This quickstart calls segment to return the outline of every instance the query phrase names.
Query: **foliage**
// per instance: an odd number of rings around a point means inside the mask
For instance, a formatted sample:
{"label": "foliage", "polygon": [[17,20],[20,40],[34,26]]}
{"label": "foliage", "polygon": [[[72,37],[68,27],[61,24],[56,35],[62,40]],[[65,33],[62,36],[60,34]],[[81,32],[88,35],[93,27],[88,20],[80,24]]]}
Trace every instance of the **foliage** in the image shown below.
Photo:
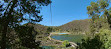
{"label": "foliage", "polygon": [[[106,49],[111,49],[111,37],[108,37],[107,39],[108,41],[104,44]],[[110,36],[111,36],[111,35],[110,34]]]}
{"label": "foliage", "polygon": [[16,31],[19,37],[21,45],[25,47],[32,48],[37,48],[35,47],[39,46],[40,43],[39,42],[35,42],[35,38],[37,33],[32,31],[34,30],[34,28],[30,26],[20,26],[16,28]]}
{"label": "foliage", "polygon": [[81,45],[80,43],[79,49],[104,49],[102,48],[101,48],[103,44],[100,40],[100,37],[98,36],[96,36],[93,38],[88,37],[87,39],[83,39]]}
{"label": "foliage", "polygon": [[70,46],[70,42],[69,44],[68,40],[66,40],[62,43],[62,47],[66,47]]}
{"label": "foliage", "polygon": [[[7,41],[11,40],[10,39],[6,37],[11,37],[6,35],[11,31],[10,29],[14,30],[15,28],[20,26],[23,21],[29,22],[28,21],[30,22],[28,23],[34,23],[42,21],[43,17],[42,19],[42,16],[39,16],[38,13],[40,13],[40,9],[42,6],[46,6],[50,3],[52,2],[49,0],[0,0],[0,33],[2,34],[1,37],[2,35],[1,42],[2,46],[1,44],[0,47],[2,49],[6,49],[8,44],[7,43]],[[10,44],[12,44],[10,43],[12,42],[8,42]],[[15,33],[14,36],[16,36]],[[24,42],[23,39],[22,42]],[[25,30],[24,32],[26,33]],[[11,45],[9,45],[11,46],[13,45]],[[27,29],[26,30],[27,32]]]}
{"label": "foliage", "polygon": [[50,32],[52,32],[53,28],[52,27],[48,27],[47,30],[48,34]]}
{"label": "foliage", "polygon": [[85,39],[83,39],[81,44],[80,45],[80,49],[90,49],[88,48],[93,49],[110,49],[111,45],[111,30],[107,29],[102,29],[104,28],[100,29],[99,33],[98,33],[93,37],[88,37]]}
{"label": "foliage", "polygon": [[111,30],[108,29],[111,28],[111,17],[110,12],[111,14],[110,10],[111,11],[109,7],[108,9],[109,3],[109,2],[105,0],[99,0],[96,2],[91,2],[89,7],[88,5],[87,8],[88,12],[86,12],[90,15],[88,16],[91,17],[91,21],[89,22],[91,22],[90,26],[90,30],[93,36],[89,37],[88,37],[85,39],[83,39],[81,44],[80,45],[80,49],[110,49],[111,45],[111,41],[110,43],[111,39],[110,36],[111,38]]}
{"label": "foliage", "polygon": [[105,49],[110,49],[111,45],[111,30],[105,29],[100,29],[100,33],[98,33],[100,37],[100,40],[104,43],[103,47],[104,45]]}
{"label": "foliage", "polygon": [[101,28],[107,28],[105,29],[109,28],[110,24],[110,17],[111,19],[110,15],[111,17],[110,12],[110,8],[108,8],[109,4],[109,2],[105,0],[99,0],[96,2],[91,2],[89,7],[88,5],[87,7],[87,11],[89,12],[87,12],[90,18],[91,18],[91,22],[90,27],[92,29],[90,29],[93,34],[96,32],[99,32],[97,31]]}

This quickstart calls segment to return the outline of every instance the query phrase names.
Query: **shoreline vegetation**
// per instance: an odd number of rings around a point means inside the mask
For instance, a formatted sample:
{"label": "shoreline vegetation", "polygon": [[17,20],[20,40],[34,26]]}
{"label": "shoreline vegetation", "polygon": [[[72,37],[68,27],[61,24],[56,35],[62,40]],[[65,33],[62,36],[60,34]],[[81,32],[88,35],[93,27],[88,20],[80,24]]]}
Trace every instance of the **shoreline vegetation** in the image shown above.
{"label": "shoreline vegetation", "polygon": [[[47,37],[51,40],[52,40],[60,42],[64,42],[65,41],[57,40],[50,37],[55,34],[62,35],[66,34],[70,35],[70,33],[66,33],[68,32],[64,33],[49,33],[51,34]],[[70,43],[72,47],[77,47],[77,44],[73,42],[68,42]]]}
{"label": "shoreline vegetation", "polygon": [[[61,47],[61,46],[64,41],[58,40],[51,38],[51,36],[56,35],[71,35],[71,34],[67,32],[65,33],[53,32],[51,32],[48,37],[48,41],[51,41],[49,43],[47,42],[43,44],[43,43],[42,44],[41,46],[50,46],[59,47],[57,48]],[[73,47],[74,49],[78,47],[78,45],[77,44],[73,42],[69,42],[71,46],[67,47],[70,48],[68,47]],[[43,45],[46,44],[48,45]]]}

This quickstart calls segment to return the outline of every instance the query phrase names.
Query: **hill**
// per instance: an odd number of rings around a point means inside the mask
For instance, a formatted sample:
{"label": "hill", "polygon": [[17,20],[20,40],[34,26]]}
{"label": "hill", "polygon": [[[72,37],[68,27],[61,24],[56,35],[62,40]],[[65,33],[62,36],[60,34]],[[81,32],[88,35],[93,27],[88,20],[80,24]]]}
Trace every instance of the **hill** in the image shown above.
{"label": "hill", "polygon": [[60,30],[61,31],[76,32],[88,32],[89,30],[89,26],[90,24],[89,19],[84,19],[86,20],[75,20],[66,24],[63,25],[58,27]]}

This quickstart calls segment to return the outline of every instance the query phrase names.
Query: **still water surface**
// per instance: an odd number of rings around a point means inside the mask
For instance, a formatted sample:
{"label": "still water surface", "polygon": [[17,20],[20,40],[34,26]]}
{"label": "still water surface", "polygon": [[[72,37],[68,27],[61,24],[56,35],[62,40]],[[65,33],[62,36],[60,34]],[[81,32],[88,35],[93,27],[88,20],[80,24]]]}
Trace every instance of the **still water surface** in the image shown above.
{"label": "still water surface", "polygon": [[[80,40],[84,38],[84,36],[82,35],[55,35],[51,36],[51,37],[57,40],[63,40],[61,41],[67,40],[71,42],[80,43],[82,41]],[[44,49],[54,49],[54,47],[50,46],[43,46]]]}
{"label": "still water surface", "polygon": [[82,35],[55,35],[51,36],[51,37],[58,40],[67,40],[71,42],[80,43],[81,42],[81,38],[82,40],[84,36]]}

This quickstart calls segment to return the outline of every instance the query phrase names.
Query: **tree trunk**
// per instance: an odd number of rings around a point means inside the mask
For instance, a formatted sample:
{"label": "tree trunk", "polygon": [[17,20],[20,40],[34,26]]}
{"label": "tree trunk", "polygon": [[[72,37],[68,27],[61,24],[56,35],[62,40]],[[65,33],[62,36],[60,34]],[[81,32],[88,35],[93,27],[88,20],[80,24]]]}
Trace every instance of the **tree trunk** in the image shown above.
{"label": "tree trunk", "polygon": [[3,22],[2,26],[3,25],[2,38],[2,44],[1,42],[2,46],[1,44],[1,49],[6,49],[6,37],[8,25],[11,20],[12,16],[11,14],[13,11],[14,5],[18,2],[15,0],[12,1],[13,3],[8,14],[8,15],[7,19],[6,19],[1,22]]}
{"label": "tree trunk", "polygon": [[7,30],[7,26],[5,25],[2,32],[2,38],[1,43],[2,41],[1,45],[1,49],[6,49],[6,36]]}

